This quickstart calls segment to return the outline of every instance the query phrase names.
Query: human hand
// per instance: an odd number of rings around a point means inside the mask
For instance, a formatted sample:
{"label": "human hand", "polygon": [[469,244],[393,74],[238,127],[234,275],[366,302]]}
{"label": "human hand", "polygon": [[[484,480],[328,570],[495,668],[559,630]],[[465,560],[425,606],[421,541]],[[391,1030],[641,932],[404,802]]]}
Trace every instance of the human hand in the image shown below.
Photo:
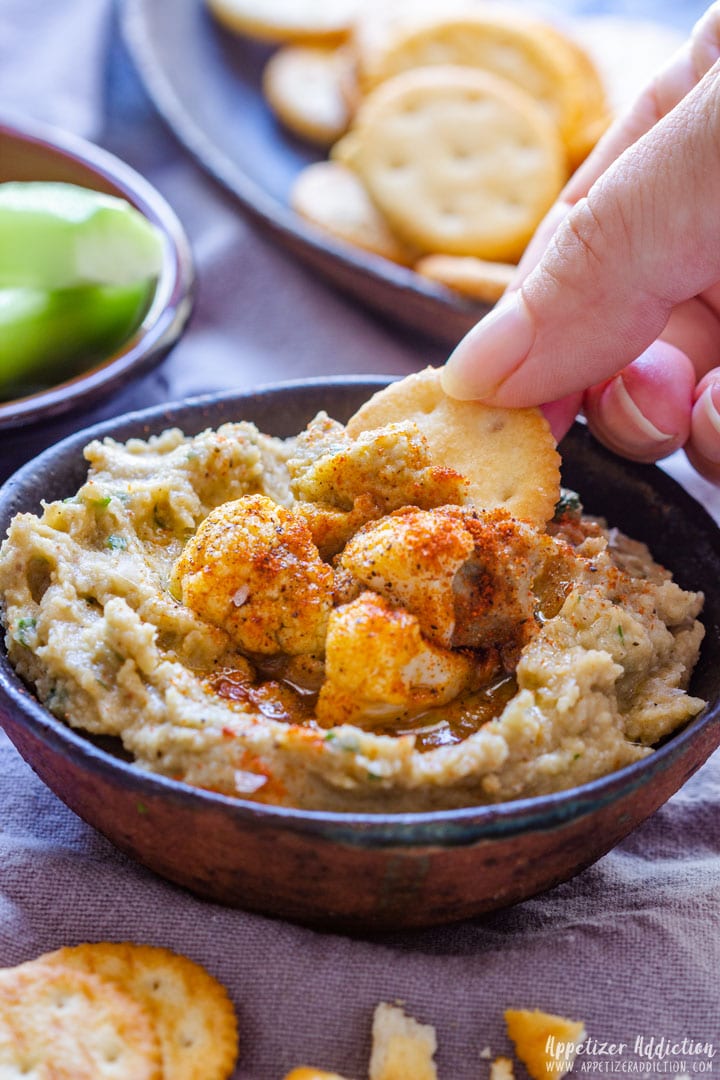
{"label": "human hand", "polygon": [[448,394],[513,407],[542,404],[559,439],[582,406],[592,431],[610,448],[637,461],[655,461],[683,446],[696,470],[720,485],[720,263],[720,1],[710,6],[687,42],[636,102],[610,129],[572,178],[532,239],[510,288],[496,307],[459,343],[442,374]]}

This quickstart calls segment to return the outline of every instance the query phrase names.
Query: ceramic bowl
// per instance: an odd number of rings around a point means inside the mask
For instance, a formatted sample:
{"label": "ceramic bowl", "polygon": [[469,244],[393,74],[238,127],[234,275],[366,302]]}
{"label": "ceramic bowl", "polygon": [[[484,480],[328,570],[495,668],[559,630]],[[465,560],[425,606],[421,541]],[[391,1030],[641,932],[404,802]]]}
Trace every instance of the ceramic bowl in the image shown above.
{"label": "ceramic bowl", "polygon": [[70,380],[19,399],[0,402],[0,431],[31,425],[45,424],[59,415],[84,408],[111,394],[161,361],[180,336],[189,316],[192,304],[193,271],[189,245],[181,224],[163,197],[139,174],[111,154],[80,138],[42,125],[4,120],[0,116],[0,182],[14,180],[59,181],[75,184],[125,198],[161,230],[165,238],[165,250],[162,268],[152,301],[139,328],[115,353]]}
{"label": "ceramic bowl", "polygon": [[[521,901],[573,876],[608,851],[674,793],[720,744],[720,542],[718,528],[704,510],[658,467],[631,465],[603,449],[578,425],[562,444],[565,483],[582,491],[586,508],[648,543],[684,587],[705,590],[707,635],[691,689],[709,701],[706,711],[646,759],[589,784],[552,795],[492,806],[428,813],[357,815],[275,808],[198,790],[172,780],[144,773],[70,729],[44,709],[0,655],[0,720],[21,754],[63,801],[128,855],[202,897],[290,919],[353,931],[424,926],[459,920]],[[17,511],[38,511],[40,498],[57,499],[74,493],[86,474],[81,449],[90,438],[143,436],[177,425],[190,434],[232,419],[250,419],[272,435],[297,433],[320,408],[343,421],[383,382],[375,378],[284,384],[247,394],[208,397],[166,408],[143,411],[87,429],[55,446],[16,473],[0,492],[0,532]]]}

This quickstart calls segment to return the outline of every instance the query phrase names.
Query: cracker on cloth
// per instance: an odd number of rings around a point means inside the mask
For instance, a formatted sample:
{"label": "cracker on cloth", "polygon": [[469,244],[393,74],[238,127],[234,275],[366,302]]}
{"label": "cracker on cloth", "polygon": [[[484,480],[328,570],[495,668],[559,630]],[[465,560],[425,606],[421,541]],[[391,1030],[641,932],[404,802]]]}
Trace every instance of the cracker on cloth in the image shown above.
{"label": "cracker on cloth", "polygon": [[174,1080],[225,1080],[232,1072],[238,1053],[237,1023],[234,1009],[224,988],[203,968],[186,957],[158,947],[128,943],[100,942],[61,948],[40,958],[39,962],[100,978],[137,1001],[153,1018],[160,1044],[164,1074]]}
{"label": "cracker on cloth", "polygon": [[584,1023],[538,1010],[507,1009],[504,1013],[508,1034],[515,1046],[517,1057],[522,1061],[533,1080],[549,1080],[552,1076],[561,1078],[572,1069],[579,1045],[586,1036]]}
{"label": "cracker on cloth", "polygon": [[413,421],[427,440],[433,464],[451,468],[467,478],[470,484],[468,501],[483,509],[503,507],[516,517],[541,525],[551,518],[560,493],[560,460],[549,425],[539,409],[507,409],[491,407],[478,402],[457,400],[445,395],[440,382],[440,368],[428,368],[388,385],[367,401],[348,421],[347,431],[354,439],[362,432],[400,421]]}
{"label": "cracker on cloth", "polygon": [[424,1025],[404,1013],[400,1007],[381,1002],[374,1011],[372,1031],[372,1049],[369,1068],[369,1080],[437,1080],[437,1070],[433,1059],[437,1046],[435,1029],[430,1025]]}
{"label": "cracker on cloth", "polygon": [[341,1076],[333,1072],[329,1072],[312,1067],[302,1066],[294,1069],[284,1077],[284,1080],[346,1080]]}
{"label": "cracker on cloth", "polygon": [[145,1008],[129,994],[97,975],[62,965],[33,962],[0,971],[0,1075],[9,1077],[31,1075],[43,1080],[163,1080],[160,1045],[152,1019]]}

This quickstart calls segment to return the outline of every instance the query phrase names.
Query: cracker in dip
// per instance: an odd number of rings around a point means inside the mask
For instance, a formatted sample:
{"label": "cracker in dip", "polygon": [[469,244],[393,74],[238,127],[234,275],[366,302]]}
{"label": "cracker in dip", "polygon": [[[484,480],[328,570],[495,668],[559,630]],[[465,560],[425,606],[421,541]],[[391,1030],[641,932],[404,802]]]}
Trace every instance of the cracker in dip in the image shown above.
{"label": "cracker in dip", "polygon": [[702,594],[683,591],[642,545],[627,540],[570,506],[548,523],[559,494],[557,455],[548,427],[536,410],[491,411],[479,404],[474,445],[467,403],[460,403],[463,436],[456,444],[436,421],[455,407],[441,401],[436,372],[411,379],[406,399],[396,385],[345,427],[321,413],[294,439],[270,438],[243,421],[190,437],[177,430],[122,445],[109,439],[87,446],[88,479],[76,495],[15,518],[0,552],[0,594],[10,660],[49,710],[77,729],[118,739],[140,768],[243,799],[313,809],[378,812],[440,809],[496,802],[572,788],[638,760],[704,707],[686,690],[702,639]]}

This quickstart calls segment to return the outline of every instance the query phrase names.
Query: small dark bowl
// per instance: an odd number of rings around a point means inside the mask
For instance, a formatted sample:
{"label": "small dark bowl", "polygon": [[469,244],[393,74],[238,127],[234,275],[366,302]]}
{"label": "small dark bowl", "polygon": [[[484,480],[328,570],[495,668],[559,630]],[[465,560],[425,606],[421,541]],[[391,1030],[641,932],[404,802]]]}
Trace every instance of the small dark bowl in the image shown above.
{"label": "small dark bowl", "polygon": [[71,379],[22,398],[0,402],[0,431],[47,422],[50,418],[86,407],[118,390],[132,379],[146,372],[159,363],[178,339],[189,317],[192,305],[193,270],[189,244],[179,220],[163,197],[140,175],[114,156],[81,138],[38,124],[20,123],[0,118],[0,181],[55,181],[72,183],[126,199],[158,227],[165,237],[165,251],[162,268],[152,301],[141,324],[131,338],[111,355]]}
{"label": "small dark bowl", "polygon": [[[707,634],[691,690],[709,701],[707,709],[648,758],[591,783],[561,793],[496,805],[442,812],[376,815],[311,812],[260,805],[204,791],[140,771],[74,732],[43,708],[0,654],[0,721],[24,758],[65,803],[133,858],[203,897],[300,921],[358,931],[432,925],[470,917],[523,900],[571,877],[606,853],[675,792],[720,743],[720,532],[710,516],[677,484],[656,467],[631,465],[603,449],[578,425],[563,443],[565,484],[581,490],[587,509],[650,544],[657,558],[672,569],[681,586],[706,591],[704,619]],[[17,511],[38,511],[41,497],[50,500],[72,495],[86,475],[81,449],[91,438],[143,436],[177,425],[190,434],[232,419],[250,419],[272,435],[297,433],[320,408],[343,421],[385,380],[341,379],[281,385],[246,394],[215,396],[136,413],[93,427],[58,444],[16,473],[0,492],[0,531]]]}

